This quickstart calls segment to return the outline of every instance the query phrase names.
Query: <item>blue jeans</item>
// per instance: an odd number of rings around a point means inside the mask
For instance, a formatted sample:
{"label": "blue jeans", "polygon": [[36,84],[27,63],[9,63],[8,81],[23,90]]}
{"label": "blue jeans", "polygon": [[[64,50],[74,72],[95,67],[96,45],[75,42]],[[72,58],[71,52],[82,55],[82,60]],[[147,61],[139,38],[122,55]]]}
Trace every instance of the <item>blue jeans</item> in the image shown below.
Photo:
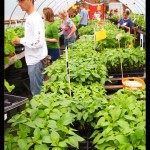
{"label": "blue jeans", "polygon": [[43,74],[42,74],[44,67],[42,63],[43,62],[38,62],[37,64],[33,65],[28,65],[28,73],[30,80],[30,89],[33,96],[39,94],[40,94],[40,90],[42,85],[43,85]]}
{"label": "blue jeans", "polygon": [[76,36],[73,35],[69,40],[64,38],[64,45],[66,49],[66,45],[67,47],[68,48],[70,44],[74,43],[76,39]]}
{"label": "blue jeans", "polygon": [[51,62],[52,62],[60,58],[60,50],[57,48],[48,48],[48,55],[52,56],[51,57]]}

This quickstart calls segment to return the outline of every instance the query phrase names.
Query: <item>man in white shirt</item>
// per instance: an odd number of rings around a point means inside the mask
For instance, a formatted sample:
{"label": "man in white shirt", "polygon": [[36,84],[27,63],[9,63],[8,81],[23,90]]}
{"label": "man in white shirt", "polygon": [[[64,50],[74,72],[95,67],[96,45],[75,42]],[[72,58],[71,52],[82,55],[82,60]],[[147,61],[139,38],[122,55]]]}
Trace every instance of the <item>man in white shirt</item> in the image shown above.
{"label": "man in white shirt", "polygon": [[40,94],[40,89],[43,84],[43,77],[42,72],[44,68],[44,66],[42,62],[40,61],[43,60],[48,54],[48,52],[45,39],[45,35],[44,24],[42,19],[40,15],[35,11],[34,4],[34,0],[18,0],[18,5],[21,7],[22,11],[27,11],[25,12],[29,15],[26,17],[25,30],[25,37],[23,38],[18,38],[13,41],[13,45],[22,44],[25,46],[25,58],[28,68],[28,72],[30,80],[30,87],[32,95]]}

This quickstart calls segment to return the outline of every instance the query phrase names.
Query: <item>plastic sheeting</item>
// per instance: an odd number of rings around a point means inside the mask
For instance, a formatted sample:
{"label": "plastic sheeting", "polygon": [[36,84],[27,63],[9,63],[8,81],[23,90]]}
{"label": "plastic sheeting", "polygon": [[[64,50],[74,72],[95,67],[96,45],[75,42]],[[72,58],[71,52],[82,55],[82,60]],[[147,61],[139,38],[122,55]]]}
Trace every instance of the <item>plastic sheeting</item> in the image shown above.
{"label": "plastic sheeting", "polygon": [[[53,10],[55,15],[56,14],[57,14],[60,9],[64,9],[67,10],[76,3],[76,0],[35,0],[34,4],[35,8],[42,17],[43,9],[45,7],[51,7]],[[18,19],[22,19],[26,18],[26,14],[27,15],[24,11],[21,10],[20,6],[18,6],[18,2],[15,0],[5,0],[5,20]]]}
{"label": "plastic sheeting", "polygon": [[[52,8],[55,14],[57,14],[60,9],[64,9],[67,10],[79,0],[35,0],[35,7],[39,14],[42,16],[42,12],[44,7],[48,7],[47,6]],[[21,9],[18,5],[17,1],[15,0],[5,0],[5,20],[18,19],[22,19],[26,18],[26,13],[23,11]],[[126,5],[133,13],[140,14],[145,14],[145,8],[146,10],[145,4],[145,0],[120,0],[120,2]]]}
{"label": "plastic sheeting", "polygon": [[145,16],[146,9],[145,4],[146,6],[146,1],[144,0],[119,0],[119,1],[128,7],[133,13],[138,14],[144,14]]}

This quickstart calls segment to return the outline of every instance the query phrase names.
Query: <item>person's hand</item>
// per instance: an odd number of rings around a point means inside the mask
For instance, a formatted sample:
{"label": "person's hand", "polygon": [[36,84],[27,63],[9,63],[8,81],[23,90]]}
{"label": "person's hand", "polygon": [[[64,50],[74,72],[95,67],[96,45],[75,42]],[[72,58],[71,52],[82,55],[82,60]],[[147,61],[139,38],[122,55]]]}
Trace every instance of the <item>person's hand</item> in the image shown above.
{"label": "person's hand", "polygon": [[68,41],[71,37],[71,35],[68,35],[67,37]]}
{"label": "person's hand", "polygon": [[20,44],[20,38],[17,38],[13,41],[12,42],[13,45],[17,45]]}
{"label": "person's hand", "polygon": [[121,25],[122,28],[125,28],[125,25]]}

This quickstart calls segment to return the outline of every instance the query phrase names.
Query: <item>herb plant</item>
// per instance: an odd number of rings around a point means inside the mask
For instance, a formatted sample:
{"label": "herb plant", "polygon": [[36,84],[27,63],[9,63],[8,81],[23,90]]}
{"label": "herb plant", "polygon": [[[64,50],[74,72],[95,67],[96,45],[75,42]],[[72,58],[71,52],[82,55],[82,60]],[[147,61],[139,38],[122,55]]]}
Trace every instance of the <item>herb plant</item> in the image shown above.
{"label": "herb plant", "polygon": [[92,124],[95,130],[91,136],[92,139],[93,137],[93,143],[97,149],[101,150],[110,149],[114,150],[119,149],[125,150],[126,149],[131,149],[144,150],[145,148],[145,139],[146,135],[145,126],[145,100],[137,101],[137,98],[133,95],[123,94],[120,92],[116,92],[111,99],[106,107],[102,110],[98,112],[95,116],[97,118],[97,122]]}
{"label": "herb plant", "polygon": [[[90,84],[90,83],[98,81],[100,83],[104,85],[107,79],[108,79],[107,74],[107,68],[101,63],[100,62],[100,53],[97,52],[93,50],[83,50],[78,49],[76,50],[70,50],[68,51],[69,59],[70,74],[71,82],[76,82],[86,84]],[[53,65],[49,66],[46,68],[44,73],[48,75],[50,77],[49,81],[59,81],[59,80],[63,81],[67,81],[66,72],[66,66],[65,53],[62,57],[65,59],[59,60],[54,62]]]}
{"label": "herb plant", "polygon": [[[7,130],[5,133],[5,150],[14,150],[18,149],[25,150],[31,149],[38,150],[36,149],[59,150],[63,150],[70,145],[75,147],[78,148],[78,143],[79,141],[83,141],[84,139],[79,136],[75,133],[75,130],[70,127],[70,124],[72,124],[75,118],[75,116],[71,111],[70,106],[72,102],[71,98],[67,95],[63,95],[63,97],[59,95],[56,93],[47,94],[41,93],[41,95],[37,96],[34,97],[31,101],[26,104],[26,109],[19,114],[16,115],[9,120],[9,123],[12,123],[12,128]],[[16,132],[18,134],[12,138],[12,132]]]}
{"label": "herb plant", "polygon": [[133,69],[137,69],[141,67],[145,66],[145,49],[141,50],[140,47],[136,47],[138,48],[124,48],[120,49],[122,50],[122,55],[120,54],[120,50],[119,48],[109,49],[108,48],[104,50],[103,51],[101,54],[101,59],[102,63],[106,64],[108,71],[108,72],[112,70],[114,71],[119,70],[120,70],[120,57],[122,57],[123,63],[123,69],[126,70]]}

